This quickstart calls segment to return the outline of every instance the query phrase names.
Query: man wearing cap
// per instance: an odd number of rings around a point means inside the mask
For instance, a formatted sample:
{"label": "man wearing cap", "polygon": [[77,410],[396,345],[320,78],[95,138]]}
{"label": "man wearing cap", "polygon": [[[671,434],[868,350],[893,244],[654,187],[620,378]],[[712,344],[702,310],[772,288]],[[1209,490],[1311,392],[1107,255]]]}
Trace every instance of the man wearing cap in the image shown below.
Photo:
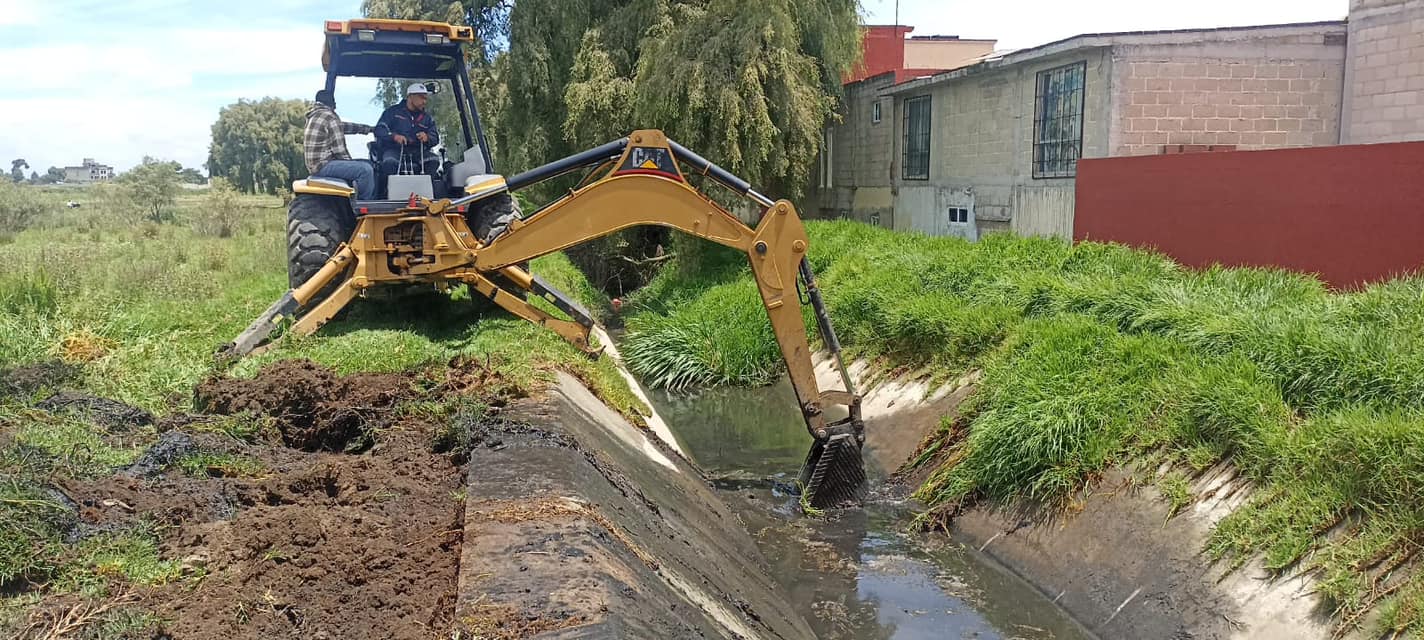
{"label": "man wearing cap", "polygon": [[368,134],[372,132],[372,127],[360,124],[342,122],[335,112],[335,101],[331,91],[324,89],[316,93],[315,102],[308,112],[303,139],[304,159],[310,176],[340,179],[353,184],[359,200],[369,200],[375,197],[376,188],[374,168],[368,160],[352,160],[346,146],[344,134]]}
{"label": "man wearing cap", "polygon": [[439,142],[439,136],[434,118],[426,111],[429,91],[424,84],[415,83],[408,86],[405,100],[387,109],[379,119],[374,131],[381,148],[381,167],[386,176],[400,174],[403,159],[408,166],[413,163],[420,173],[433,175],[439,167],[439,158],[429,151]]}

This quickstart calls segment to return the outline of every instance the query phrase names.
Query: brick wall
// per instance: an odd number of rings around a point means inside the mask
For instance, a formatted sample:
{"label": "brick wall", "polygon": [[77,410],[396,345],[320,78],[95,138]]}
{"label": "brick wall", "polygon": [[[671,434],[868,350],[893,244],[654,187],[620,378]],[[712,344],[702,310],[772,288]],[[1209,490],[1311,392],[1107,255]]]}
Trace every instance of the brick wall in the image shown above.
{"label": "brick wall", "polygon": [[1351,4],[1349,27],[1349,79],[1345,92],[1345,141],[1355,143],[1424,140],[1424,0],[1354,0]]}
{"label": "brick wall", "polygon": [[[1115,57],[1116,80],[1121,88],[1115,119],[1117,128],[1112,155],[1158,155],[1167,145],[1229,145],[1244,150],[1331,145],[1338,143],[1344,64],[1344,38],[1328,34],[1310,34],[1257,42],[1221,44],[1217,46],[1171,45],[1123,48]],[[1276,57],[1284,47],[1289,49],[1291,58]]]}

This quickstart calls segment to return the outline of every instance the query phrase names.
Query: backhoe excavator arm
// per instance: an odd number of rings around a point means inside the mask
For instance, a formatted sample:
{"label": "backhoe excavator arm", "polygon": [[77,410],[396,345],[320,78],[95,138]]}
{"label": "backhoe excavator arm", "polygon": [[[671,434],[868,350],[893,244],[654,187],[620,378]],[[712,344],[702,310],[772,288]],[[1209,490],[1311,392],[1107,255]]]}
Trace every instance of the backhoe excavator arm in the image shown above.
{"label": "backhoe excavator arm", "polygon": [[[648,225],[663,226],[743,251],[748,257],[807,426],[815,442],[800,479],[813,507],[854,501],[865,479],[860,452],[864,437],[859,398],[842,361],[838,343],[806,257],[810,242],[793,203],[772,200],[758,194],[746,183],[654,130],[641,130],[624,139],[508,179],[512,191],[582,167],[600,165],[608,168],[605,176],[591,180],[511,227],[510,231],[477,251],[475,267],[480,272],[493,272],[630,227]],[[817,381],[798,294],[798,278],[804,284],[824,342],[840,370],[844,390],[822,390]],[[687,182],[687,172],[702,173],[752,201],[762,210],[759,224],[753,229]],[[828,420],[826,409],[843,406],[845,418]]]}
{"label": "backhoe excavator arm", "polygon": [[[841,359],[840,348],[806,257],[810,242],[795,208],[789,201],[773,201],[753,191],[749,184],[666,138],[659,130],[642,130],[624,138],[504,180],[496,177],[478,184],[470,196],[434,201],[412,196],[408,205],[395,211],[358,216],[355,230],[315,275],[282,296],[219,353],[225,362],[266,348],[285,320],[292,320],[287,335],[310,335],[354,299],[377,285],[427,283],[442,287],[462,283],[512,313],[557,332],[588,354],[598,353],[587,341],[594,321],[574,302],[519,266],[527,261],[634,226],[666,226],[746,253],[814,445],[800,474],[804,502],[818,509],[857,501],[865,479],[861,453],[864,436],[859,397]],[[473,232],[466,215],[493,202],[492,197],[587,167],[591,174],[575,189],[525,219],[512,221],[508,231],[484,245]],[[824,343],[841,374],[843,390],[823,390],[818,383],[803,320],[798,282],[803,285]],[[749,200],[760,210],[760,222],[753,229],[688,182],[689,173],[702,174]],[[553,316],[508,287],[534,293],[557,306],[570,320]]]}

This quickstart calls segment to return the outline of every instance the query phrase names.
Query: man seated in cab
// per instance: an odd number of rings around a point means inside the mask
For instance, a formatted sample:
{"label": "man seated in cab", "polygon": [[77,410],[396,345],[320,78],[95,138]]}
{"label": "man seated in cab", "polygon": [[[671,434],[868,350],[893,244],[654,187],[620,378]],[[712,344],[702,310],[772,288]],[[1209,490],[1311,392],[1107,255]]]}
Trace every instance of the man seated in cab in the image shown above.
{"label": "man seated in cab", "polygon": [[415,83],[408,86],[405,100],[387,109],[378,120],[374,133],[380,144],[381,166],[385,175],[396,175],[404,173],[421,173],[434,176],[438,169],[441,160],[430,150],[439,143],[439,136],[434,118],[426,110],[430,93],[424,84]]}

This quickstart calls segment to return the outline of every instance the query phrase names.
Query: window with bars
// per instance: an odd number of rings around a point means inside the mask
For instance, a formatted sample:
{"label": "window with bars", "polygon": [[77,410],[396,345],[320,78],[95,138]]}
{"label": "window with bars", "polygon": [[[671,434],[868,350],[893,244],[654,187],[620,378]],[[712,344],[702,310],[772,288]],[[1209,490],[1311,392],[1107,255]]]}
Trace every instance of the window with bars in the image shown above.
{"label": "window with bars", "polygon": [[1033,178],[1072,177],[1076,175],[1076,164],[1081,155],[1086,61],[1043,71],[1037,74],[1033,153]]}
{"label": "window with bars", "polygon": [[925,180],[929,179],[931,129],[931,100],[929,95],[907,99],[904,103],[904,151],[902,167],[902,178],[909,180]]}

